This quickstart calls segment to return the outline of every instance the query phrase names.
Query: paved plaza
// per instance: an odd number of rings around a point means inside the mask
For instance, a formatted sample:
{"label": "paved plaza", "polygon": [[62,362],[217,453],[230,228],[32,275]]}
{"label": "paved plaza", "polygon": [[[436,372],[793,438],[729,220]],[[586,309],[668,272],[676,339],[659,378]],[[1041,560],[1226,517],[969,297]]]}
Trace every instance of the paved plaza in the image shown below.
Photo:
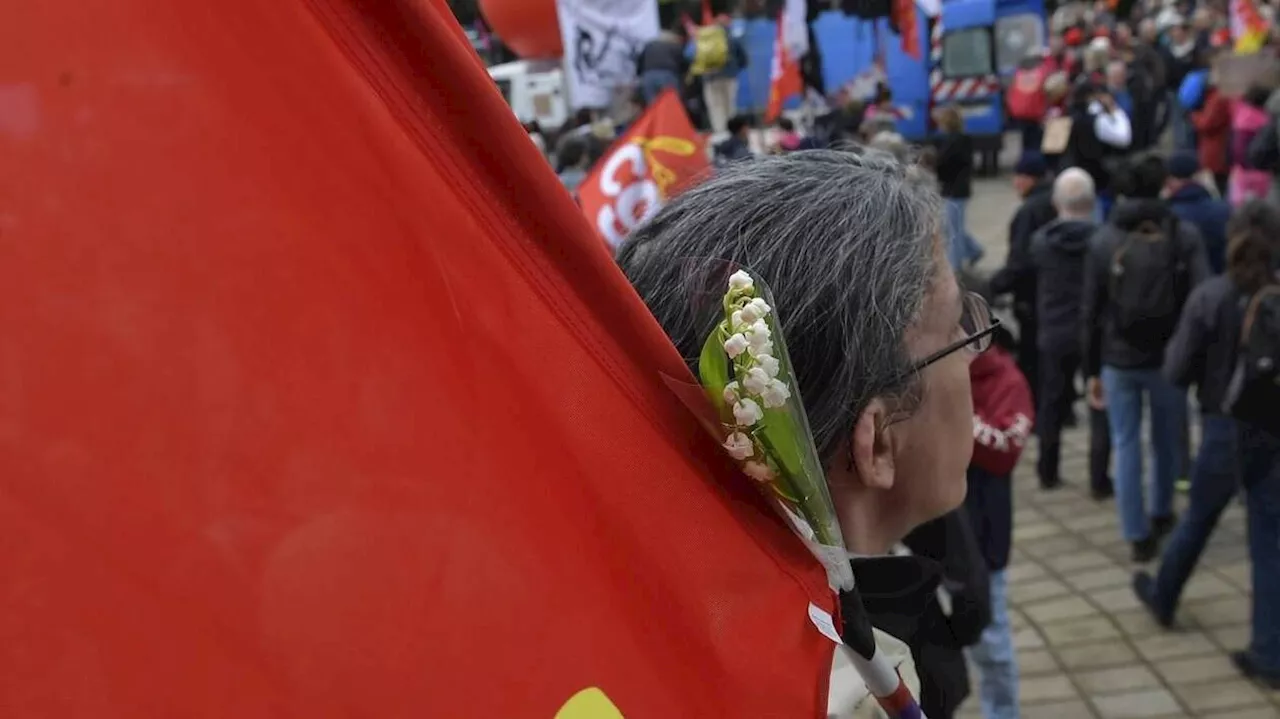
{"label": "paved plaza", "polygon": [[[1129,586],[1135,566],[1129,559],[1129,546],[1120,538],[1114,500],[1096,504],[1087,491],[1087,429],[1071,429],[1064,438],[1062,474],[1067,485],[1053,493],[1039,490],[1034,472],[1035,442],[1031,441],[1015,476],[1015,526],[1010,577],[1012,616],[1022,675],[1022,719],[1045,719],[1217,717],[1237,719],[1280,719],[1280,692],[1269,692],[1239,677],[1227,654],[1247,645],[1250,584],[1243,509],[1235,502],[1225,515],[1184,595],[1174,631],[1161,630],[1140,608]],[[970,230],[988,249],[981,266],[987,270],[1001,266],[1006,250],[1008,220],[1017,203],[1006,176],[977,182],[968,217]],[[978,718],[976,691],[959,713],[965,719]]]}

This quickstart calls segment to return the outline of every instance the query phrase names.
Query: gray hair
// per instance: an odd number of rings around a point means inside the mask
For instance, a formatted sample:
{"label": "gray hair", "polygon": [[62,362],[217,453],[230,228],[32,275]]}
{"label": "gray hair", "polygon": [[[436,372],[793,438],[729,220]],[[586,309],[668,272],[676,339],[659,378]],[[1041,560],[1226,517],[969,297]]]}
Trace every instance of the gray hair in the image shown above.
{"label": "gray hair", "polygon": [[1093,217],[1096,200],[1096,190],[1093,178],[1085,171],[1075,166],[1065,170],[1055,179],[1052,190],[1052,201],[1054,206],[1061,214],[1072,217]]}
{"label": "gray hair", "polygon": [[844,442],[861,412],[876,397],[902,400],[896,411],[908,411],[919,387],[903,338],[919,314],[937,270],[935,247],[941,231],[941,200],[925,172],[879,153],[815,150],[736,163],[670,201],[650,222],[634,231],[618,252],[620,266],[692,369],[715,320],[696,312],[693,300],[729,261],[748,268],[768,283],[778,306],[778,315],[821,458],[828,463]]}

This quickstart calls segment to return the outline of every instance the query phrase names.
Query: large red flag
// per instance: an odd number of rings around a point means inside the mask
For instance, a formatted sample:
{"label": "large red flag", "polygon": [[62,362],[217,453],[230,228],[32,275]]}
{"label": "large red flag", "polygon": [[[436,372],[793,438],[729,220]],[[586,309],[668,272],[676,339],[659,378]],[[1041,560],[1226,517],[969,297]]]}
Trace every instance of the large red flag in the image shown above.
{"label": "large red flag", "polygon": [[785,28],[787,20],[785,12],[779,14],[771,70],[770,88],[768,102],[764,118],[766,122],[771,122],[779,116],[786,100],[804,92],[804,85],[798,57],[793,57],[787,46]]}
{"label": "large red flag", "polygon": [[625,717],[822,715],[832,645],[809,623],[808,602],[832,608],[823,571],[726,462],[661,380],[686,373],[682,362],[613,264],[608,251],[519,128],[441,0],[232,0],[211,4],[97,0],[81,3],[17,3],[6,14],[0,69],[0,447],[0,714],[7,718],[294,717],[565,717],[610,703]]}
{"label": "large red flag", "polygon": [[667,90],[658,97],[596,164],[577,190],[580,203],[586,217],[611,246],[616,247],[632,229],[652,217],[672,194],[701,175],[709,166],[704,140],[691,123],[675,90]]}

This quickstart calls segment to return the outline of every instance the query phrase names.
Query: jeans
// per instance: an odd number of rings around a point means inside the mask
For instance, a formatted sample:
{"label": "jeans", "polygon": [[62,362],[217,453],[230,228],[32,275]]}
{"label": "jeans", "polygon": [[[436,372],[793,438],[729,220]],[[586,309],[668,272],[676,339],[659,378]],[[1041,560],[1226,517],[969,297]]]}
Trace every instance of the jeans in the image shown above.
{"label": "jeans", "polygon": [[[1167,517],[1173,514],[1174,485],[1180,465],[1180,435],[1186,409],[1185,392],[1165,380],[1158,369],[1125,369],[1103,366],[1101,379],[1104,385],[1112,444],[1116,457],[1116,502],[1124,540],[1131,542],[1147,539],[1150,534],[1149,517]],[[1151,504],[1146,505],[1141,433],[1144,394],[1151,409],[1151,439],[1154,463]]]}
{"label": "jeans", "polygon": [[1155,581],[1154,601],[1157,612],[1171,618],[1174,614],[1185,584],[1190,577],[1222,513],[1236,493],[1239,485],[1237,454],[1237,422],[1229,416],[1205,414],[1202,419],[1202,439],[1191,477],[1188,509],[1173,532],[1165,549]]}
{"label": "jeans", "polygon": [[654,102],[659,95],[668,88],[676,90],[677,94],[681,94],[680,79],[676,73],[665,70],[652,70],[644,72],[640,79],[640,87],[646,106]]}
{"label": "jeans", "polygon": [[[1039,449],[1037,468],[1041,484],[1054,484],[1059,478],[1062,427],[1066,416],[1071,412],[1074,395],[1074,380],[1082,359],[1077,352],[1051,352],[1046,350],[1041,352],[1038,364],[1040,390],[1037,394],[1037,418],[1036,427]],[[1104,492],[1110,489],[1111,483],[1107,475],[1111,446],[1106,412],[1090,408],[1090,487],[1096,492]]]}
{"label": "jeans", "polygon": [[1005,570],[990,572],[991,621],[982,634],[979,642],[970,648],[970,657],[979,670],[979,695],[984,719],[1016,719],[1019,715],[1019,673],[1007,604],[1007,578]]}
{"label": "jeans", "polygon": [[1253,589],[1252,602],[1252,635],[1249,649],[1256,666],[1264,672],[1280,674],[1280,438],[1241,422],[1240,436],[1241,480],[1246,493],[1248,531]]}
{"label": "jeans", "polygon": [[975,262],[981,258],[983,251],[981,247],[967,232],[965,220],[967,199],[959,198],[945,198],[945,206],[949,237],[947,254],[953,268],[957,270],[964,268],[971,261]]}

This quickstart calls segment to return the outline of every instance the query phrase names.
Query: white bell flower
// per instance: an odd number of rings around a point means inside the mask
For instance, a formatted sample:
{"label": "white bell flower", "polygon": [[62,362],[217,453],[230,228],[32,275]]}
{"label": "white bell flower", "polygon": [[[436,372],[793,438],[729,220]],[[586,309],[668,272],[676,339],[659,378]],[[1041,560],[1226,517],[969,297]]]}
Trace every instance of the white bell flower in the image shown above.
{"label": "white bell flower", "polygon": [[730,358],[736,358],[749,348],[749,342],[745,335],[741,333],[735,333],[724,342],[724,349]]}
{"label": "white bell flower", "polygon": [[743,388],[752,395],[760,395],[769,385],[771,378],[764,369],[757,367],[750,368],[742,382]]}
{"label": "white bell flower", "polygon": [[723,444],[730,456],[739,461],[748,459],[755,454],[755,450],[754,444],[750,436],[745,433],[739,432],[733,432],[728,437]]}
{"label": "white bell flower", "polygon": [[729,287],[731,291],[736,291],[740,292],[750,290],[754,288],[754,282],[751,276],[746,271],[740,270],[731,275],[729,279]]}
{"label": "white bell flower", "polygon": [[786,384],[776,379],[771,379],[766,386],[759,394],[766,408],[776,408],[784,406],[787,400],[791,395]]}
{"label": "white bell flower", "polygon": [[723,391],[723,398],[726,403],[731,405],[735,403],[739,400],[739,383],[735,381],[727,383]]}
{"label": "white bell flower", "polygon": [[761,298],[753,298],[734,313],[735,317],[740,316],[745,323],[752,324],[764,318],[769,313],[771,309],[767,303]]}
{"label": "white bell flower", "polygon": [[766,482],[770,481],[774,478],[774,474],[767,464],[755,461],[747,461],[742,466],[744,473],[753,479],[762,482]]}
{"label": "white bell flower", "polygon": [[757,356],[762,353],[761,349],[766,346],[772,346],[771,339],[771,332],[767,324],[762,320],[758,320],[747,329],[744,335],[752,352],[752,356]]}
{"label": "white bell flower", "polygon": [[769,354],[756,354],[754,357],[757,366],[761,369],[771,378],[775,378],[779,370],[779,362],[775,357]]}
{"label": "white bell flower", "polygon": [[768,315],[772,309],[763,298],[755,297],[746,305],[751,308],[758,317],[762,318]]}
{"label": "white bell flower", "polygon": [[763,418],[763,411],[760,407],[754,400],[747,398],[742,398],[733,405],[733,413],[737,424],[745,426],[752,426]]}
{"label": "white bell flower", "polygon": [[774,351],[774,346],[772,342],[766,342],[758,346],[752,345],[748,347],[748,351],[751,357],[758,359],[763,356],[772,356]]}
{"label": "white bell flower", "polygon": [[747,320],[742,310],[736,310],[731,314],[730,323],[730,327],[733,332],[742,331],[745,327],[750,325],[755,320]]}

